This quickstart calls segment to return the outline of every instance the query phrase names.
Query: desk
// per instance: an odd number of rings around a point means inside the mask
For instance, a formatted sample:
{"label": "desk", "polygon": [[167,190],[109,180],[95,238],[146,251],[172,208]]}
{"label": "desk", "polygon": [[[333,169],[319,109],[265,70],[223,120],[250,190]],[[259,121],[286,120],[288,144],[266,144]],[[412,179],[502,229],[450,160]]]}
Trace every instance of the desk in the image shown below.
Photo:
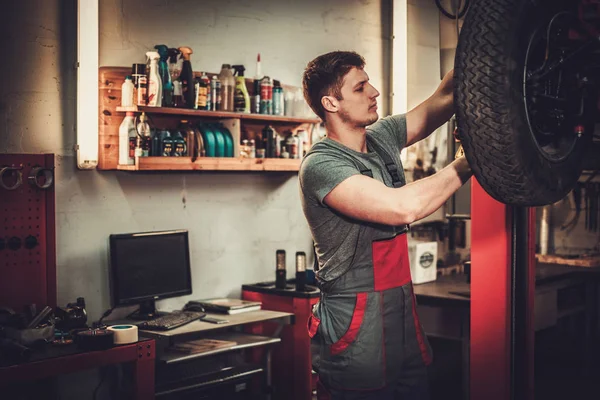
{"label": "desk", "polygon": [[[222,360],[231,361],[228,357],[230,353],[240,350],[261,347],[265,349],[262,365],[264,376],[265,397],[269,399],[272,385],[271,372],[271,345],[281,342],[278,336],[283,326],[294,323],[294,313],[263,310],[258,310],[233,315],[209,313],[206,315],[228,320],[226,324],[214,324],[198,320],[168,331],[158,331],[140,330],[140,334],[155,340],[157,357],[156,397],[176,398],[187,390],[198,389],[207,386],[202,382],[190,382],[194,379],[187,379],[185,385],[178,386],[179,368],[183,371],[186,363],[192,362],[198,365],[197,373],[208,374],[214,371]],[[193,340],[199,338],[207,338],[236,341],[237,345],[206,353],[200,353],[188,355],[177,355],[168,351],[168,347],[178,342]],[[234,329],[251,326],[266,322],[276,323],[280,327],[269,337],[230,332]],[[141,321],[127,321],[119,320],[118,323],[138,323]],[[107,324],[115,325],[116,321],[106,321]]]}
{"label": "desk", "polygon": [[155,359],[155,340],[142,338],[138,343],[113,347],[107,350],[97,351],[82,351],[75,344],[63,347],[48,347],[45,352],[33,351],[31,360],[20,364],[0,367],[0,387],[15,383],[37,380],[87,369],[98,368],[112,364],[129,363],[133,364],[135,380],[135,399],[139,400],[154,399]]}
{"label": "desk", "polygon": [[[592,278],[598,275],[598,269],[578,268],[555,265],[539,264],[536,269],[536,279],[534,321],[535,330],[539,331],[556,325],[559,319],[568,315],[585,314],[585,325],[584,340],[591,345],[595,333],[594,322],[596,315],[596,280]],[[466,275],[440,276],[436,281],[413,286],[418,303],[417,307],[422,324],[428,336],[461,341],[462,350],[463,390],[465,398],[469,398],[470,314],[470,299],[466,294],[470,293],[470,285],[466,281]],[[584,304],[565,301],[563,293],[568,293],[569,289],[585,293],[583,297]],[[593,353],[588,351],[585,355],[587,363]]]}

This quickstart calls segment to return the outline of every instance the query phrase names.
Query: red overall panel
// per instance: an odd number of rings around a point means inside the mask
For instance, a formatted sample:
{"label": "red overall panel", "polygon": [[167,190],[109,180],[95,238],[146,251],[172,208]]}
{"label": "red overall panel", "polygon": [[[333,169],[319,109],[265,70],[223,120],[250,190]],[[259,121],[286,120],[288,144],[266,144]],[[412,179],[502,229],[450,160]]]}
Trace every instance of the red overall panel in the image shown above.
{"label": "red overall panel", "polygon": [[[0,306],[8,306],[20,312],[26,304],[36,304],[39,308],[46,305],[56,307],[56,277],[55,230],[54,154],[0,154],[0,232]],[[52,183],[46,188],[42,188],[46,183],[46,177],[51,177]],[[37,186],[30,176],[37,176]]]}

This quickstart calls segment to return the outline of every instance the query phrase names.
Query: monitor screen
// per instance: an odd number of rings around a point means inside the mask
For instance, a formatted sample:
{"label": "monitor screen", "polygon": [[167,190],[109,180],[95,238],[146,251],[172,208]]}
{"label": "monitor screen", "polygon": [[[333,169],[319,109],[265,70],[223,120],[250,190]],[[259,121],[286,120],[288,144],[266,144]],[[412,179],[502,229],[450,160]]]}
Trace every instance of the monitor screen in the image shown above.
{"label": "monitor screen", "polygon": [[110,235],[111,283],[111,289],[114,306],[139,303],[143,301],[192,294],[189,252],[188,232],[184,230],[172,231],[152,232]]}

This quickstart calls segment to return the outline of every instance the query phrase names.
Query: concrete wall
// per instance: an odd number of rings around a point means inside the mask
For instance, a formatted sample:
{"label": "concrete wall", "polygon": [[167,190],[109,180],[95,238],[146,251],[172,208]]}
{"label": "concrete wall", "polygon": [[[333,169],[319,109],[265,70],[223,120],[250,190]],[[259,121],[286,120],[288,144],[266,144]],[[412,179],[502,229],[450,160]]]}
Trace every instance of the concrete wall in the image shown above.
{"label": "concrete wall", "polygon": [[[190,230],[194,292],[191,298],[238,295],[242,284],[274,278],[275,249],[285,249],[288,254],[288,275],[293,275],[294,252],[302,250],[312,255],[310,235],[302,214],[298,197],[297,175],[271,175],[232,173],[192,173],[140,174],[76,170],[73,149],[75,138],[76,77],[74,67],[76,56],[76,12],[74,0],[24,0],[5,4],[0,15],[0,41],[5,59],[0,81],[0,152],[56,153],[56,168],[58,301],[61,305],[80,296],[86,297],[91,319],[96,319],[109,305],[107,258],[108,235],[112,233],[181,228]],[[249,76],[253,75],[256,53],[262,53],[263,72],[290,84],[299,85],[302,71],[308,61],[321,53],[337,49],[353,49],[364,55],[374,85],[386,93],[389,38],[386,9],[388,1],[311,0],[302,2],[269,0],[249,1],[101,0],[100,5],[100,65],[128,65],[144,61],[144,53],[160,42],[173,46],[188,45],[194,49],[193,66],[195,70],[218,71],[222,63],[247,64]],[[178,308],[189,298],[178,298],[158,303],[164,309]],[[90,129],[96,129],[97,121],[89,121]],[[383,111],[388,106],[382,98]]]}

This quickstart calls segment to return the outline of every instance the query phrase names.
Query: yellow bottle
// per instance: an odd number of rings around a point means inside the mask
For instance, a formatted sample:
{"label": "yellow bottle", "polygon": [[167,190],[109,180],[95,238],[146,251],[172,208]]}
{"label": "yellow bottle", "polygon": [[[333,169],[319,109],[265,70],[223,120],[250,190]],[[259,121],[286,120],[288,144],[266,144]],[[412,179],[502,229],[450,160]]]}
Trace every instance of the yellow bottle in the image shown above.
{"label": "yellow bottle", "polygon": [[235,71],[235,77],[236,83],[234,92],[234,111],[246,113],[250,113],[250,98],[247,89],[244,75],[245,67],[242,65],[233,65],[232,67]]}

